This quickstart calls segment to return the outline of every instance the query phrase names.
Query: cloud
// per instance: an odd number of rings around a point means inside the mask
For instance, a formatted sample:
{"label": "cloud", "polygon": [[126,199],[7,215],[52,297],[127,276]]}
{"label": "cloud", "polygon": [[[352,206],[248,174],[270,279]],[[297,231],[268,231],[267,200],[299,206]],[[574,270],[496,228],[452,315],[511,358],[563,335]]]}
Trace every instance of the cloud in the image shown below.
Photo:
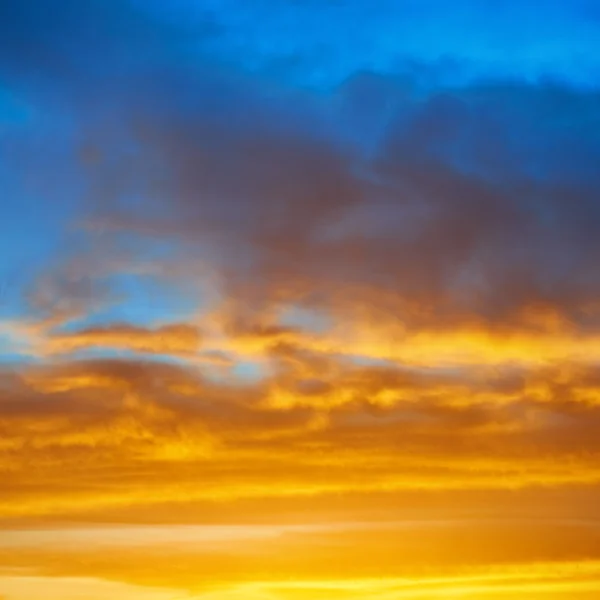
{"label": "cloud", "polygon": [[285,496],[432,489],[513,489],[539,485],[552,486],[597,485],[600,475],[597,469],[598,378],[593,367],[551,367],[472,371],[412,370],[398,367],[360,366],[341,358],[321,358],[319,375],[283,365],[256,382],[212,380],[210,364],[203,376],[196,365],[187,366],[150,361],[102,359],[23,367],[4,377],[0,405],[2,435],[0,464],[6,481],[2,515],[58,514],[151,503],[266,497],[274,501]]}
{"label": "cloud", "polygon": [[[483,597],[514,593],[595,591],[598,585],[597,534],[581,526],[557,523],[540,523],[524,529],[536,542],[523,544],[523,523],[506,521],[501,523],[480,523],[480,532],[471,531],[472,522],[369,524],[343,524],[337,527],[183,527],[177,528],[141,527],[12,531],[0,551],[4,563],[16,569],[25,564],[34,564],[44,573],[46,582],[97,580],[105,582],[102,591],[108,588],[108,583],[134,585],[160,596],[161,591],[193,594],[199,598],[250,596],[284,598],[291,592],[335,593],[341,598],[363,597],[384,598],[438,597],[442,593],[452,592]],[[172,557],[177,573],[176,583],[165,575],[165,570],[153,568],[152,562]],[[357,561],[357,567],[349,578],[342,565],[349,560]],[[46,542],[53,533],[61,542],[58,550]],[[37,583],[39,576],[27,578],[30,584]],[[257,553],[255,544],[260,539],[261,551]]]}
{"label": "cloud", "polygon": [[201,339],[198,329],[186,324],[171,324],[149,329],[123,323],[106,326],[85,328],[74,332],[51,334],[47,351],[52,354],[68,353],[81,349],[102,347],[106,348],[127,349],[139,352],[178,355],[191,355],[199,350]]}
{"label": "cloud", "polygon": [[[596,326],[598,282],[593,265],[599,252],[593,233],[599,218],[593,201],[598,182],[593,169],[600,147],[591,134],[574,139],[571,130],[593,131],[595,94],[541,85],[483,85],[432,92],[429,99],[417,102],[400,95],[382,140],[375,152],[365,156],[357,145],[342,146],[339,125],[327,105],[308,110],[296,93],[265,98],[248,83],[208,72],[201,93],[192,91],[195,78],[184,74],[147,94],[152,102],[139,98],[126,117],[132,137],[142,150],[128,184],[134,191],[156,165],[163,178],[148,194],[156,216],[138,216],[135,207],[120,218],[122,228],[150,232],[150,240],[179,240],[191,261],[209,259],[221,277],[221,293],[238,303],[240,312],[299,302],[349,321],[366,301],[382,322],[391,317],[412,321],[416,307],[438,322],[473,314],[492,322],[516,319],[530,307],[543,306],[588,329]],[[561,118],[569,125],[562,128],[531,130],[541,110],[552,124]],[[107,171],[97,171],[100,181],[108,178]],[[197,108],[192,113],[185,106],[190,102]]]}
{"label": "cloud", "polygon": [[[320,16],[353,13],[351,21],[330,21],[270,51],[311,15],[298,3],[280,3],[253,33],[237,2],[223,3],[196,17],[137,3],[28,0],[0,6],[0,73],[29,118],[13,124],[0,152],[8,155],[11,207],[32,232],[45,231],[48,239],[23,233],[37,258],[23,273],[19,304],[2,317],[3,351],[0,372],[0,514],[6,527],[78,520],[163,523],[373,520],[386,523],[380,530],[283,534],[266,545],[264,553],[235,545],[236,556],[181,556],[174,569],[155,569],[158,554],[86,554],[87,562],[38,548],[11,557],[1,551],[0,564],[37,565],[58,577],[92,577],[162,586],[179,568],[186,582],[201,568],[209,580],[185,587],[201,597],[324,595],[415,598],[416,590],[477,594],[594,593],[598,586],[596,529],[534,522],[540,514],[567,519],[595,516],[600,479],[599,277],[599,94],[575,80],[537,77],[500,65],[486,43],[478,69],[470,62],[478,53],[449,29],[433,44],[410,37],[406,47],[384,51],[355,41],[359,30],[380,32],[399,23],[393,6],[370,16],[354,1],[323,7]],[[403,513],[449,520],[470,516],[466,529],[401,535],[389,525]],[[581,24],[574,9],[552,8],[538,43],[514,39],[529,61],[562,19]],[[434,580],[420,573],[401,580],[398,555],[415,563],[461,567]],[[534,14],[524,5],[511,25],[505,13],[496,40],[511,39]],[[468,21],[478,36],[479,8],[460,2],[447,22]],[[508,513],[527,522],[510,528],[484,520]],[[291,584],[257,577],[275,567],[293,579]],[[237,575],[221,590],[209,576],[212,570]],[[361,575],[350,581],[337,567],[347,559]],[[451,54],[449,62],[430,57],[423,46]],[[570,57],[578,46],[572,38],[558,53]]]}
{"label": "cloud", "polygon": [[[154,245],[168,241],[179,245],[180,256],[190,264],[208,261],[219,276],[219,291],[246,312],[284,303],[306,303],[348,322],[366,301],[381,323],[392,317],[415,321],[415,306],[438,322],[475,314],[493,322],[510,319],[532,306],[545,305],[587,328],[596,326],[598,281],[594,267],[599,251],[594,235],[599,217],[594,199],[599,182],[594,168],[600,152],[596,131],[597,93],[558,83],[496,80],[451,83],[434,77],[423,85],[417,72],[354,74],[331,94],[314,95],[271,77],[254,76],[230,63],[218,63],[205,54],[200,39],[194,64],[180,60],[188,41],[175,37],[176,26],[125,5],[94,3],[84,11],[70,3],[51,17],[55,26],[44,28],[38,12],[10,4],[10,22],[53,52],[37,52],[29,59],[46,61],[20,70],[29,77],[50,75],[55,64],[73,69],[73,76],[45,80],[43,87],[56,90],[56,107],[68,108],[80,131],[71,144],[93,150],[96,159],[81,169],[94,206],[105,214],[105,221],[146,240],[137,250],[142,256]],[[111,53],[127,56],[118,75],[109,68]],[[75,52],[85,46],[90,22],[95,32],[90,52]],[[56,39],[62,27],[78,31],[61,44]],[[113,237],[115,244],[130,244],[133,238]],[[25,37],[13,35],[4,42],[16,45]]]}

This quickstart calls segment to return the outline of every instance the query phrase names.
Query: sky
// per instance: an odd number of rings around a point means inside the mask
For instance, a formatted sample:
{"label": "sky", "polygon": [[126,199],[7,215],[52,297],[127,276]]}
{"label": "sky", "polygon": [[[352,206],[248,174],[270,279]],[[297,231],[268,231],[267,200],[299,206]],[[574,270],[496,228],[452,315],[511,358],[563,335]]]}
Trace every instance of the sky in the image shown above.
{"label": "sky", "polygon": [[592,600],[600,595],[600,17],[596,0],[454,0],[3,0],[0,5],[0,600],[485,600]]}

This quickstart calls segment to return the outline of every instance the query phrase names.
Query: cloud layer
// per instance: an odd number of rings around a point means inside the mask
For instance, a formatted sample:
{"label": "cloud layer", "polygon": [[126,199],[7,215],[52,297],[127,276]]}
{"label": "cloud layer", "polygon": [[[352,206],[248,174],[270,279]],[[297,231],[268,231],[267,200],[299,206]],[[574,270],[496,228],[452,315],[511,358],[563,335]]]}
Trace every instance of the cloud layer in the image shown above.
{"label": "cloud layer", "polygon": [[[108,530],[85,529],[87,522],[151,523],[160,538],[162,523],[281,526],[300,523],[311,531],[277,531],[282,539],[266,542],[264,555],[252,558],[247,541],[229,542],[243,557],[234,564],[210,553],[202,558],[222,573],[246,564],[239,577],[179,586],[201,598],[366,598],[424,598],[444,590],[480,598],[492,593],[562,594],[589,599],[598,589],[597,516],[600,407],[600,203],[600,94],[596,83],[599,18],[591,2],[556,2],[540,20],[539,7],[527,2],[502,10],[487,3],[381,2],[377,11],[355,0],[319,6],[312,2],[159,2],[11,0],[0,5],[0,175],[5,183],[6,235],[2,237],[0,339],[0,516],[5,529],[51,526],[65,536],[64,521],[84,523],[82,535],[97,543]],[[12,600],[36,597],[48,576],[67,593],[122,593],[127,598],[171,598],[175,571],[156,582],[147,566],[163,559],[163,539],[153,539],[158,555],[124,551],[128,566],[120,570],[105,549],[90,551],[88,569],[60,546],[33,553],[27,535],[41,544],[44,533],[13,533],[18,553],[0,547],[0,592]],[[399,514],[422,517],[428,525],[397,543]],[[199,564],[198,547],[181,557],[186,583]],[[424,533],[433,521],[459,522],[460,533]],[[127,582],[121,592],[85,578]],[[356,564],[356,573],[319,567],[344,563]],[[40,580],[26,582],[15,570],[29,567]],[[465,553],[453,564],[447,548],[461,546]],[[309,529],[342,522],[345,531]],[[403,574],[398,556],[415,560]],[[360,557],[385,555],[379,566]],[[519,539],[515,518],[530,532]],[[265,564],[277,562],[278,578]]]}

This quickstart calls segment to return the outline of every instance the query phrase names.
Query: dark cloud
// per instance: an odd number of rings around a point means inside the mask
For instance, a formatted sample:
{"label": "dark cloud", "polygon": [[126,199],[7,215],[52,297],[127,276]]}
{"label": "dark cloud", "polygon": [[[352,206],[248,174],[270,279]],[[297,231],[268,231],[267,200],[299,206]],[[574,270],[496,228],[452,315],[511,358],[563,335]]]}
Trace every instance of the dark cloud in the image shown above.
{"label": "dark cloud", "polygon": [[[594,266],[600,252],[594,234],[600,219],[596,201],[598,182],[594,167],[600,152],[599,143],[590,136],[574,138],[572,128],[595,131],[595,95],[538,86],[494,87],[452,90],[419,102],[400,102],[374,159],[364,156],[356,146],[342,147],[331,119],[319,123],[311,106],[307,114],[301,98],[265,99],[242,83],[228,81],[231,87],[213,89],[215,74],[200,82],[183,73],[178,81],[161,81],[163,101],[131,106],[132,137],[141,148],[126,190],[131,194],[139,187],[148,192],[149,204],[156,212],[154,231],[177,232],[189,243],[196,243],[226,272],[228,287],[244,286],[268,303],[287,291],[329,295],[346,284],[357,284],[433,305],[438,312],[474,312],[493,319],[509,316],[529,304],[548,303],[578,320],[594,301],[599,285]],[[546,104],[545,129],[530,131]],[[126,223],[136,223],[135,208]],[[319,131],[329,122],[327,136]],[[566,105],[554,99],[563,94]],[[185,109],[186,98],[195,109]],[[210,102],[211,92],[221,101]],[[100,183],[108,174],[99,171]]]}
{"label": "dark cloud", "polygon": [[[57,12],[47,3],[5,3],[5,62],[57,94],[73,110],[79,141],[94,150],[95,161],[86,161],[85,180],[96,209],[132,229],[149,228],[160,238],[174,234],[222,270],[229,293],[239,295],[242,303],[264,305],[292,296],[346,303],[352,308],[351,284],[379,291],[396,296],[398,300],[430,304],[438,317],[471,312],[493,320],[507,318],[532,303],[548,303],[580,321],[596,297],[599,283],[595,267],[600,251],[595,233],[600,223],[597,196],[600,184],[595,166],[600,155],[597,93],[569,89],[566,85],[491,81],[456,87],[428,82],[426,90],[416,77],[364,75],[344,85],[332,98],[285,88],[266,77],[251,78],[199,52],[197,60],[181,60],[181,45],[174,28],[123,3],[63,3]],[[340,300],[338,291],[347,284],[349,292]]]}

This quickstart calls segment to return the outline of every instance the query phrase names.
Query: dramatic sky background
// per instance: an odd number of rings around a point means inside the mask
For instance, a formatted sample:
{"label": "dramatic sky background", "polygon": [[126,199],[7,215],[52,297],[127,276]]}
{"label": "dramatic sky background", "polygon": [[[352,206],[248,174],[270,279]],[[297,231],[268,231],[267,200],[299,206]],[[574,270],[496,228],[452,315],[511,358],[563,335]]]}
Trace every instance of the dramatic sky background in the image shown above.
{"label": "dramatic sky background", "polygon": [[466,600],[594,600],[600,593],[600,7],[592,0],[0,0],[0,599],[5,600],[426,600],[460,597]]}

